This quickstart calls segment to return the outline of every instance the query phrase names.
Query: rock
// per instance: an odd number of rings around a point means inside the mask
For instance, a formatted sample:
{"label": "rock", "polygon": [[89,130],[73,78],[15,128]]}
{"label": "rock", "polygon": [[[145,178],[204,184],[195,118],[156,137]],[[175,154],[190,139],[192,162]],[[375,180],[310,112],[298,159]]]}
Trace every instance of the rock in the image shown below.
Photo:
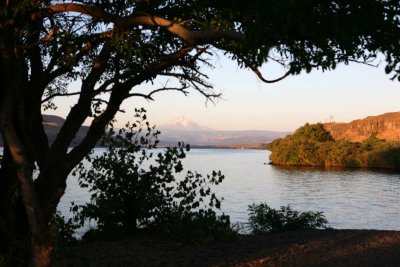
{"label": "rock", "polygon": [[368,138],[372,136],[377,138],[382,139],[389,141],[400,141],[400,112],[393,112],[375,116],[370,116],[363,119],[355,120],[348,123],[325,123],[324,125],[325,129],[329,131],[335,140],[345,140],[355,142],[361,142]]}

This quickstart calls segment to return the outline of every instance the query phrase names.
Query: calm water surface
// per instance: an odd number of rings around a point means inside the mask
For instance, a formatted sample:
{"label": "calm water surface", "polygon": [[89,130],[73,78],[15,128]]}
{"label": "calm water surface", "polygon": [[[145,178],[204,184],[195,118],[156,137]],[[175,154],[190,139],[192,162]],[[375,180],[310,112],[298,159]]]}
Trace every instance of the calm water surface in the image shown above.
{"label": "calm water surface", "polygon": [[[301,211],[316,210],[323,211],[331,226],[335,228],[354,229],[385,229],[400,230],[400,173],[382,172],[359,170],[344,170],[336,169],[332,170],[305,168],[281,168],[266,164],[270,152],[259,150],[210,149],[191,149],[183,163],[185,169],[197,171],[203,174],[209,173],[213,170],[221,170],[226,178],[219,186],[215,187],[215,191],[219,196],[224,198],[222,205],[223,212],[231,216],[231,222],[247,222],[247,207],[254,202],[266,202],[272,207],[277,208],[282,205],[290,204],[293,208]],[[89,199],[87,191],[79,188],[75,177],[70,177],[65,195],[58,208],[68,216],[70,202],[83,203]],[[101,153],[104,149],[96,149],[96,153]]]}

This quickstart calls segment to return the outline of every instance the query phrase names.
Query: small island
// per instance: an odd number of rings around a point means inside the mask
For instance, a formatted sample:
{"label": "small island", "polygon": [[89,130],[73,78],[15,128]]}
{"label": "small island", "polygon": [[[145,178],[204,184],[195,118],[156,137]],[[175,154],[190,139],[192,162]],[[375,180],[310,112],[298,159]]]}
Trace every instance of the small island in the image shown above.
{"label": "small island", "polygon": [[272,165],[299,166],[343,167],[364,168],[400,169],[400,141],[386,141],[372,136],[361,142],[353,142],[345,140],[335,140],[330,133],[321,123],[315,124],[307,124],[298,129],[291,135],[278,139],[267,145],[267,149],[271,151],[270,160]]}

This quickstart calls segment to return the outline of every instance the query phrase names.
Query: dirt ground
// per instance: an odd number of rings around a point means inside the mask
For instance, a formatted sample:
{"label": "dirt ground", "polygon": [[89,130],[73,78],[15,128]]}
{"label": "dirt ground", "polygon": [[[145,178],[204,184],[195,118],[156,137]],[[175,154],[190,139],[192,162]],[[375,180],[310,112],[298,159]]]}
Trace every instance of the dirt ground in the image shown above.
{"label": "dirt ground", "polygon": [[170,241],[154,237],[143,237],[129,238],[119,241],[83,242],[66,250],[56,262],[56,266],[187,266],[336,266],[400,266],[400,231],[351,230],[312,230],[262,236],[240,236],[236,241],[227,243],[215,242],[204,244],[187,244]]}

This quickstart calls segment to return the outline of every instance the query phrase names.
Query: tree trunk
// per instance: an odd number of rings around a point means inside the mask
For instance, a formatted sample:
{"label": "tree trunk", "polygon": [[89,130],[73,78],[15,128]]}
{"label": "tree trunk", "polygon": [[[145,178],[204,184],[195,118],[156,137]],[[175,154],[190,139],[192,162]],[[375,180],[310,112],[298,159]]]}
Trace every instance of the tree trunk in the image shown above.
{"label": "tree trunk", "polygon": [[[48,223],[43,220],[42,212],[38,202],[32,178],[32,170],[29,163],[24,160],[18,159],[18,156],[14,155],[12,163],[7,166],[3,165],[0,178],[1,181],[9,184],[1,191],[3,203],[10,203],[8,207],[3,206],[1,210],[2,230],[1,235],[6,237],[4,247],[2,252],[6,253],[6,264],[13,266],[25,265],[24,258],[27,259],[26,255],[30,255],[29,266],[50,266],[51,260],[51,253],[53,249],[52,240],[50,237]],[[15,189],[10,192],[6,192],[10,185],[14,185]],[[15,154],[23,154],[19,152],[12,152]],[[25,254],[19,251],[29,252]],[[5,150],[9,150],[8,145]]]}
{"label": "tree trunk", "polygon": [[[32,186],[22,185],[18,180],[17,174],[13,165],[5,166],[3,164],[0,173],[0,181],[1,185],[0,190],[1,201],[0,216],[0,266],[26,266],[26,265],[38,267],[51,266],[51,260],[55,235],[55,229],[47,222],[40,219],[41,213],[41,209],[30,204],[29,195],[35,195],[35,191],[28,192],[24,192]],[[3,187],[7,181],[7,186]],[[14,191],[9,189],[14,187]]]}
{"label": "tree trunk", "polygon": [[0,127],[4,149],[4,156],[1,167],[0,176],[0,201],[0,235],[2,245],[0,253],[4,254],[3,264],[13,266],[25,266],[29,262],[29,266],[50,266],[51,260],[52,245],[49,237],[48,224],[43,218],[42,210],[39,204],[37,195],[33,180],[33,170],[35,161],[30,133],[25,126],[31,123],[26,115],[30,112],[29,90],[27,86],[28,76],[28,69],[25,61],[14,47],[12,31],[3,31],[0,40],[0,76],[1,80],[0,103]]}
{"label": "tree trunk", "polygon": [[30,266],[35,267],[46,267],[51,266],[52,260],[52,254],[54,247],[52,243],[51,242],[50,243],[48,238],[44,237],[35,237],[37,238],[32,238],[31,251],[32,254],[30,262]]}

